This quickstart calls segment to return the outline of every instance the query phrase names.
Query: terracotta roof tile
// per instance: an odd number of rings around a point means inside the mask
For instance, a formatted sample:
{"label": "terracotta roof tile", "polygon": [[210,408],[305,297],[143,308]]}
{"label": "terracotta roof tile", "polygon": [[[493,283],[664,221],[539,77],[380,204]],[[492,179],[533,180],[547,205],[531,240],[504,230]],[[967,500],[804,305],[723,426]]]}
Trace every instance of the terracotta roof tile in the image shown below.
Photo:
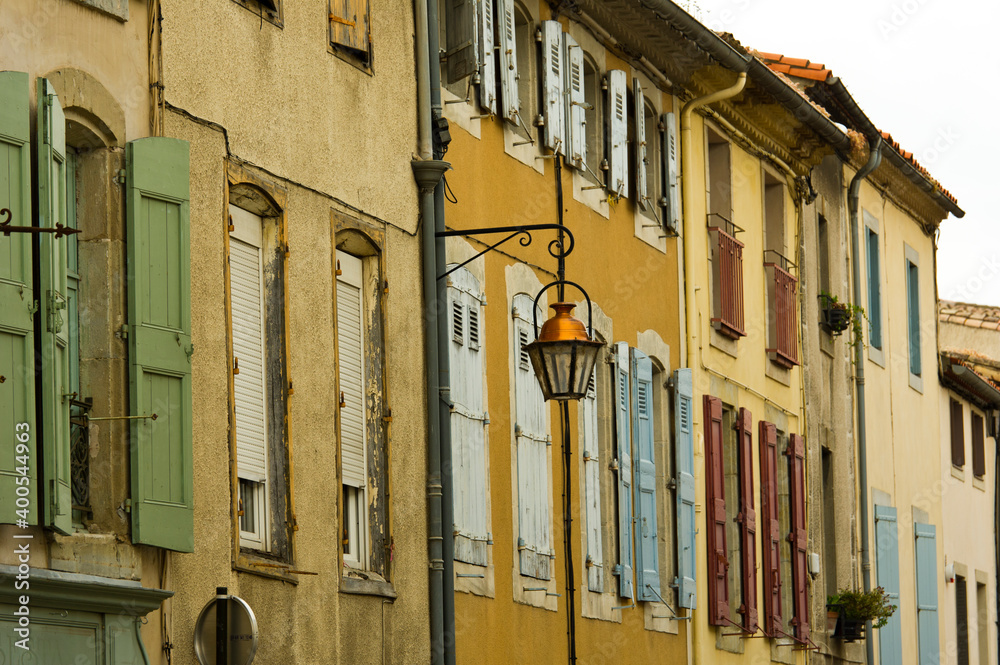
{"label": "terracotta roof tile", "polygon": [[938,304],[939,321],[976,328],[1000,331],[1000,307],[988,306],[941,300]]}

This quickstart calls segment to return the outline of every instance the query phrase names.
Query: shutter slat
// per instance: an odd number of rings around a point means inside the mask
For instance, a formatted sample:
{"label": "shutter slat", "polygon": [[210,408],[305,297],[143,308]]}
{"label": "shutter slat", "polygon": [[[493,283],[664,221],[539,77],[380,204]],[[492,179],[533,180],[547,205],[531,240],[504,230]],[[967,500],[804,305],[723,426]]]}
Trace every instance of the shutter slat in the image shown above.
{"label": "shutter slat", "polygon": [[679,147],[677,137],[676,115],[672,112],[662,115],[661,120],[666,128],[663,134],[663,154],[667,207],[665,214],[666,226],[668,231],[675,234],[680,233],[680,220],[681,212],[680,208],[679,153]]}
{"label": "shutter slat", "polygon": [[608,188],[611,194],[627,198],[629,185],[628,178],[627,121],[627,74],[621,70],[611,70],[607,73],[608,89],[608,124],[610,152],[610,173]]}
{"label": "shutter slat", "polygon": [[559,21],[542,21],[541,27],[542,35],[542,79],[545,146],[556,153],[565,154],[565,100],[566,96],[564,52],[562,36],[562,27]]}
{"label": "shutter slat", "polygon": [[[896,508],[876,504],[874,508],[876,572],[878,585],[883,588],[890,601],[898,609],[900,605],[899,596],[900,589],[899,574],[897,516]],[[896,611],[888,620],[887,624],[879,629],[879,662],[883,665],[902,665],[901,625],[900,612]]]}
{"label": "shutter slat", "polygon": [[633,518],[632,489],[633,477],[632,473],[630,400],[630,362],[628,345],[622,341],[615,345],[615,388],[616,410],[616,432],[618,461],[619,533],[619,595],[626,598],[633,598],[633,549],[632,532]]}
{"label": "shutter slat", "polygon": [[479,63],[477,0],[444,0],[446,9],[446,26],[447,82],[453,83],[462,79],[477,71]]}
{"label": "shutter slat", "polygon": [[496,0],[498,10],[497,15],[500,21],[500,33],[499,37],[500,51],[500,79],[503,111],[503,117],[510,122],[517,125],[520,105],[517,75],[517,61],[514,8],[514,0]]}
{"label": "shutter slat", "polygon": [[737,417],[740,497],[740,509],[738,517],[740,527],[743,598],[743,611],[742,624],[747,633],[756,633],[758,626],[758,619],[756,575],[756,513],[754,507],[752,415],[748,409],[741,408]]}
{"label": "shutter slat", "polygon": [[369,10],[369,0],[332,0],[331,5],[330,25],[331,29],[331,42],[358,51],[367,53],[370,45]]}
{"label": "shutter slat", "polygon": [[567,92],[567,106],[565,115],[566,131],[566,157],[568,165],[583,169],[587,159],[585,91],[584,87],[583,50],[569,34],[562,33],[566,66],[564,71],[565,79],[564,88]]}
{"label": "shutter slat", "polygon": [[729,625],[730,612],[729,605],[728,570],[729,566],[726,536],[726,513],[723,459],[722,404],[718,398],[706,394],[703,399],[703,414],[705,425],[706,481],[706,516],[709,594],[709,625]]}
{"label": "shutter slat", "polygon": [[938,581],[936,561],[936,529],[935,525],[914,522],[916,572],[917,622],[920,665],[937,665],[939,657],[938,594]]}
{"label": "shutter slat", "polygon": [[633,78],[633,121],[635,125],[635,163],[634,167],[636,176],[636,203],[642,209],[648,211],[652,209],[648,195],[648,182],[646,166],[647,154],[645,123],[645,102],[641,84],[637,78]]}
{"label": "shutter slat", "polygon": [[759,436],[758,443],[760,450],[762,520],[764,528],[764,534],[762,540],[762,561],[765,619],[765,631],[768,635],[777,636],[783,629],[782,615],[781,572],[780,550],[781,546],[778,488],[777,436],[776,425],[762,420],[759,424]]}
{"label": "shutter slat", "polygon": [[796,434],[790,434],[788,452],[791,458],[791,514],[792,530],[788,537],[792,543],[792,556],[793,596],[795,637],[800,641],[804,642],[808,641],[810,632],[808,610],[807,534],[806,529],[805,494],[805,450],[803,437]]}
{"label": "shutter slat", "polygon": [[366,483],[364,371],[364,346],[363,309],[360,279],[362,268],[361,260],[351,255],[338,251],[337,256],[342,272],[337,281],[337,331],[339,364],[338,373],[340,387],[345,403],[340,407],[341,435],[341,471],[343,484],[354,487],[364,487]]}
{"label": "shutter slat", "polygon": [[678,545],[677,562],[678,575],[677,582],[679,607],[693,609],[697,608],[696,585],[696,535],[694,461],[692,412],[693,390],[692,372],[688,367],[674,371],[675,429],[675,450],[678,487],[676,496]]}
{"label": "shutter slat", "polygon": [[481,0],[478,4],[478,11],[480,31],[480,104],[484,111],[495,115],[498,110],[497,96],[496,63],[494,52],[495,35],[494,26],[494,0]]}
{"label": "shutter slat", "polygon": [[656,487],[656,475],[652,410],[652,361],[641,351],[631,349],[632,368],[632,428],[635,444],[633,465],[634,497],[637,586],[637,600],[658,601],[661,595],[659,571]]}

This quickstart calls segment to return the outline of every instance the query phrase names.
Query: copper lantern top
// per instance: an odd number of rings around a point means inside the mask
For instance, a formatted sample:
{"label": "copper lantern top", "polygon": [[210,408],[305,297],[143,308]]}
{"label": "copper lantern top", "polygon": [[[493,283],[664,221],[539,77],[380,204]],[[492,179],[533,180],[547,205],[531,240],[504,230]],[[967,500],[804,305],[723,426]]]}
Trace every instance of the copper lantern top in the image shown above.
{"label": "copper lantern top", "polygon": [[571,312],[576,307],[573,303],[559,302],[549,306],[556,311],[556,314],[542,325],[537,341],[542,342],[575,341],[591,341],[586,328],[582,321],[572,316]]}

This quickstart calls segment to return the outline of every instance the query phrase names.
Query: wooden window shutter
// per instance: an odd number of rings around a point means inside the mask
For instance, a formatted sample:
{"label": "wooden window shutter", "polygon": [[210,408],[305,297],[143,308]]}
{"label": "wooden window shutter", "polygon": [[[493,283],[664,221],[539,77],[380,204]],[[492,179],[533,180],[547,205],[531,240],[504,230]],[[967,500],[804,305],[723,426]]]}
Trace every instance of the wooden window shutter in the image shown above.
{"label": "wooden window shutter", "polygon": [[675,234],[680,233],[680,214],[679,147],[677,137],[676,115],[672,112],[661,115],[661,121],[664,126],[662,155],[666,197],[665,225],[668,232]]}
{"label": "wooden window shutter", "polygon": [[636,203],[643,210],[652,210],[648,195],[649,185],[647,175],[647,151],[645,125],[645,102],[641,84],[637,78],[633,78],[633,121],[635,125],[635,157],[636,191]]}
{"label": "wooden window shutter", "polygon": [[984,477],[986,472],[984,429],[984,421],[982,417],[976,413],[972,413],[971,417],[972,433],[972,438],[973,476],[980,478]]}
{"label": "wooden window shutter", "polygon": [[753,460],[752,414],[747,408],[740,408],[737,418],[740,498],[740,506],[737,518],[740,526],[743,599],[741,608],[743,629],[749,633],[755,633],[758,628],[758,618],[756,572],[756,514],[754,506]]}
{"label": "wooden window shutter", "polygon": [[586,124],[586,103],[584,85],[584,65],[583,50],[568,33],[562,33],[566,63],[564,88],[568,91],[568,107],[566,113],[566,147],[565,151],[567,163],[576,168],[584,168],[587,159]]}
{"label": "wooden window shutter", "polygon": [[938,603],[937,589],[938,575],[936,561],[936,526],[929,524],[914,522],[916,575],[917,619],[919,658],[920,665],[937,663],[940,655],[939,646]]}
{"label": "wooden window shutter", "polygon": [[337,277],[336,294],[338,361],[338,374],[341,397],[340,407],[341,461],[342,483],[351,487],[362,488],[367,485],[366,460],[366,449],[364,363],[365,332],[363,324],[362,261],[357,257],[338,251],[337,258],[342,273]]}
{"label": "wooden window shutter", "polygon": [[791,467],[790,499],[791,503],[791,531],[788,537],[792,545],[792,555],[793,597],[795,637],[802,642],[809,640],[808,593],[807,544],[805,490],[805,450],[803,437],[796,434],[790,434],[787,453],[790,457]]}
{"label": "wooden window shutter", "polygon": [[965,463],[964,420],[964,408],[961,402],[951,398],[950,403],[951,456],[952,464],[958,467],[963,467]]}
{"label": "wooden window shutter", "polygon": [[632,525],[633,521],[632,488],[633,481],[632,472],[630,398],[630,362],[628,345],[624,342],[618,342],[615,346],[615,413],[617,448],[619,516],[619,596],[626,598],[634,598]]}
{"label": "wooden window shutter", "polygon": [[600,480],[601,468],[598,413],[599,405],[596,392],[596,375],[596,366],[591,377],[586,396],[580,402],[580,422],[581,442],[580,447],[583,456],[584,472],[584,493],[587,542],[586,563],[589,591],[604,592],[603,565],[603,532],[601,520],[601,491]]}
{"label": "wooden window shutter", "polygon": [[[37,524],[37,494],[29,497],[27,509],[16,507],[16,480],[24,468],[33,492],[37,489],[36,471],[40,466],[36,450],[39,434],[36,430],[33,321],[32,308],[36,298],[33,288],[32,234],[14,232],[8,236],[0,235],[0,378],[0,428],[6,442],[0,451],[0,517],[0,523],[14,523],[23,518],[30,524]],[[32,226],[31,148],[28,74],[20,72],[0,72],[0,174],[0,209],[10,210],[9,224]],[[17,452],[16,434],[25,432],[16,426],[23,423],[28,427],[23,456]]]}
{"label": "wooden window shutter", "polygon": [[610,150],[608,189],[612,195],[623,197],[627,197],[629,185],[628,176],[627,117],[627,74],[621,70],[611,70],[607,72],[608,92],[608,143]]}
{"label": "wooden window shutter", "polygon": [[782,621],[780,548],[781,544],[777,478],[778,470],[777,437],[776,425],[762,420],[759,424],[759,436],[761,479],[761,495],[763,534],[762,543],[762,563],[764,606],[764,632],[770,636],[779,636],[783,628]]}
{"label": "wooden window shutter", "polygon": [[[72,532],[72,497],[71,486],[69,400],[65,395],[71,392],[69,339],[67,269],[69,237],[56,238],[52,233],[39,234],[39,294],[40,298],[39,326],[41,342],[41,368],[42,432],[34,434],[42,440],[43,460],[44,523],[63,533]],[[38,174],[38,222],[40,227],[51,228],[66,224],[66,171],[65,118],[58,97],[48,80],[41,78],[37,80]],[[27,220],[18,223],[30,226]]]}
{"label": "wooden window shutter", "polygon": [[677,478],[676,506],[677,514],[677,577],[678,603],[680,607],[691,609],[697,608],[696,579],[696,534],[694,464],[692,411],[693,405],[693,386],[692,373],[689,368],[675,370],[673,377],[675,432],[675,458]]}
{"label": "wooden window shutter", "polygon": [[541,25],[542,39],[542,80],[545,147],[556,153],[566,154],[565,109],[566,89],[565,85],[566,75],[565,50],[563,45],[562,26],[558,21],[543,21]]}
{"label": "wooden window shutter", "polygon": [[330,0],[330,24],[331,42],[340,46],[364,53],[368,53],[370,46],[370,27],[369,0]]}
{"label": "wooden window shutter", "polygon": [[500,21],[499,47],[500,55],[500,79],[503,117],[515,125],[519,124],[520,102],[517,75],[517,60],[514,7],[514,0],[496,0],[498,10],[497,15]]}
{"label": "wooden window shutter", "polygon": [[651,359],[640,351],[632,348],[632,428],[635,444],[633,467],[635,529],[637,585],[636,600],[649,601],[660,601],[660,581],[659,570],[655,458],[654,449],[653,396],[653,368]]}
{"label": "wooden window shutter", "polygon": [[[875,530],[875,548],[877,584],[883,588],[891,603],[898,608],[900,604],[899,597],[900,586],[899,577],[897,515],[895,508],[876,504],[874,508]],[[899,612],[896,612],[879,631],[879,662],[883,665],[902,665],[901,625]]]}
{"label": "wooden window shutter", "polygon": [[453,83],[470,75],[478,70],[479,60],[478,29],[477,0],[444,0],[446,15],[446,41],[447,83]]}
{"label": "wooden window shutter", "polygon": [[126,180],[130,398],[131,415],[157,415],[157,419],[137,419],[131,421],[132,542],[189,552],[193,550],[193,486],[192,431],[190,281],[189,143],[175,138],[151,137],[129,142],[126,147],[127,174]]}
{"label": "wooden window shutter", "polygon": [[497,96],[496,63],[494,52],[495,35],[494,24],[494,0],[482,0],[477,2],[480,38],[479,42],[480,54],[480,104],[484,111],[494,115],[498,112]]}
{"label": "wooden window shutter", "polygon": [[728,626],[730,619],[728,579],[729,564],[726,536],[726,508],[723,461],[722,400],[706,394],[703,398],[703,414],[705,425],[706,489],[706,524],[708,565],[709,625]]}

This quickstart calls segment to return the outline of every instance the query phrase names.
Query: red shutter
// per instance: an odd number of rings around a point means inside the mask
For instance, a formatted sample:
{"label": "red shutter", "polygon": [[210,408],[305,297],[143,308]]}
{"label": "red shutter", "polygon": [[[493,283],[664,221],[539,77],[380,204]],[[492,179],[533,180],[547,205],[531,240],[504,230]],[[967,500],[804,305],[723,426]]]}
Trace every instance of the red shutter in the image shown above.
{"label": "red shutter", "polygon": [[788,450],[791,460],[791,505],[792,529],[789,536],[792,546],[793,594],[795,637],[804,643],[809,637],[807,570],[807,535],[806,531],[804,445],[803,436],[791,433]]}
{"label": "red shutter", "polygon": [[780,527],[777,482],[778,465],[777,460],[777,440],[776,425],[762,420],[759,424],[759,443],[760,451],[762,519],[764,527],[764,538],[762,546],[762,569],[764,576],[764,610],[765,616],[764,631],[771,636],[779,636],[782,626],[780,555]]}
{"label": "red shutter", "polygon": [[977,414],[973,413],[971,418],[972,430],[972,443],[973,473],[975,477],[981,478],[985,476],[986,469],[984,437],[984,421],[982,417]]}
{"label": "red shutter", "polygon": [[743,603],[739,611],[742,615],[742,624],[746,632],[755,633],[758,628],[758,613],[756,579],[756,516],[754,505],[752,415],[748,409],[741,408],[738,415],[737,424],[739,448],[740,511],[737,518],[740,525],[743,596]]}
{"label": "red shutter", "polygon": [[964,428],[964,411],[962,403],[952,398],[950,402],[951,412],[950,418],[951,434],[951,450],[952,464],[957,467],[963,467],[965,463]]}
{"label": "red shutter", "polygon": [[709,233],[715,233],[713,257],[714,302],[712,324],[720,333],[733,339],[745,336],[742,260],[742,251],[745,245],[720,227],[709,227]]}
{"label": "red shutter", "polygon": [[709,594],[709,625],[729,625],[730,616],[729,607],[728,573],[729,563],[727,556],[726,529],[726,510],[724,486],[722,404],[718,398],[706,395],[703,401],[705,426],[706,468],[707,539]]}

